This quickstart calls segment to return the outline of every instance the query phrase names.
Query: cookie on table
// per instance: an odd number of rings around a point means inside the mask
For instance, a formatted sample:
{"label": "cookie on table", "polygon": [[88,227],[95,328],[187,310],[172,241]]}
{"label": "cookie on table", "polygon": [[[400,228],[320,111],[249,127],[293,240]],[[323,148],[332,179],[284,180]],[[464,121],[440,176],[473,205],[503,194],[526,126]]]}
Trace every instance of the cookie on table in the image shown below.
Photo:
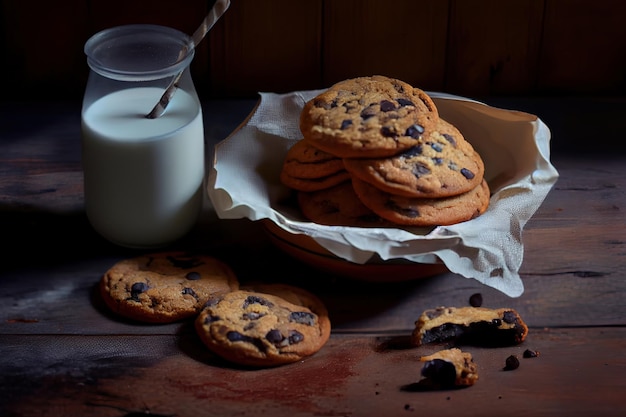
{"label": "cookie on table", "polygon": [[107,306],[117,314],[138,321],[157,323],[173,322],[195,316],[211,297],[239,289],[238,278],[228,265],[217,259],[206,255],[190,254],[183,252],[164,252],[145,255],[120,261],[113,265],[102,277],[99,286],[102,297]]}
{"label": "cookie on table", "polygon": [[240,365],[258,367],[271,367],[299,361],[318,352],[330,337],[331,325],[325,305],[314,295],[303,289],[283,284],[264,284],[245,288],[216,297],[209,301],[195,321],[196,331],[205,345],[215,354],[229,361]]}
{"label": "cookie on table", "polygon": [[442,343],[465,344],[483,346],[505,346],[516,345],[524,341],[528,333],[528,328],[518,312],[510,308],[491,309],[482,307],[439,307],[424,311],[415,323],[415,327],[412,333],[412,344],[416,346],[432,343]]}
{"label": "cookie on table", "polygon": [[288,150],[284,160],[282,170],[286,175],[297,178],[306,179],[312,179],[326,177],[330,175],[344,170],[343,160],[333,155],[319,149],[304,140],[299,140]]}
{"label": "cookie on table", "polygon": [[339,82],[306,103],[300,115],[300,129],[305,139],[318,148],[340,157],[381,157],[393,155],[417,145],[424,136],[428,136],[436,124],[439,117],[437,108],[429,95],[405,82],[393,78],[377,76],[353,78]]}
{"label": "cookie on table", "polygon": [[353,176],[352,184],[357,195],[364,205],[382,218],[400,225],[413,226],[427,226],[450,225],[473,219],[484,213],[488,208],[490,196],[489,188],[485,180],[473,189],[465,193],[449,197],[439,198],[419,198],[399,196],[385,192]]}
{"label": "cookie on table", "polygon": [[421,374],[425,379],[421,381],[430,384],[432,388],[438,389],[439,388],[443,389],[457,387],[467,387],[475,384],[479,377],[477,366],[473,360],[472,355],[457,348],[452,348],[439,351],[429,355],[420,357],[420,361],[424,363]]}
{"label": "cookie on table", "polygon": [[348,181],[333,187],[313,192],[298,192],[298,203],[301,213],[309,220],[318,224],[336,226],[367,227],[397,227],[397,225],[383,219],[367,207],[360,201],[355,192],[350,181]]}
{"label": "cookie on table", "polygon": [[480,156],[453,125],[440,118],[436,129],[419,144],[399,154],[385,158],[352,158],[344,160],[345,168],[354,176],[386,192],[407,197],[438,198],[456,195],[470,191],[481,183],[484,173],[484,165]]}

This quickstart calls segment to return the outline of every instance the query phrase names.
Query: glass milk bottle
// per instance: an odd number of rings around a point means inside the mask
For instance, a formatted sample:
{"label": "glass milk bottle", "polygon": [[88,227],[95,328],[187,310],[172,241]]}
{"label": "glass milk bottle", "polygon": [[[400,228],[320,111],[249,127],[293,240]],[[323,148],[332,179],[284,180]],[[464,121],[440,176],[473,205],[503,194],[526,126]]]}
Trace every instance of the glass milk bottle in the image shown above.
{"label": "glass milk bottle", "polygon": [[[165,246],[184,236],[195,224],[202,207],[203,184],[205,164],[202,110],[188,69],[194,54],[193,48],[186,48],[191,39],[182,32],[166,27],[151,25],[127,25],[101,31],[90,38],[84,48],[90,72],[84,96],[81,119],[85,204],[86,213],[91,224],[98,233],[112,242],[127,247],[148,248]],[[178,87],[162,116],[151,119],[146,117],[158,102],[172,79],[183,70]]]}

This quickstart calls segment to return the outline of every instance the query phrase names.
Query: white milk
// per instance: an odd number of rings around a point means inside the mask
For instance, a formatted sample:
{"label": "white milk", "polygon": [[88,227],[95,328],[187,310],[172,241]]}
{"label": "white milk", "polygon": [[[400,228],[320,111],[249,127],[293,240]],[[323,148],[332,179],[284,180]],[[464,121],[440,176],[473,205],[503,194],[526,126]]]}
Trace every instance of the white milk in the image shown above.
{"label": "white milk", "polygon": [[202,187],[204,175],[204,139],[201,107],[195,98],[183,90],[178,90],[168,106],[165,114],[156,119],[146,119],[146,115],[158,101],[164,90],[156,88],[132,88],[115,92],[99,99],[82,112],[83,160],[85,188],[85,205],[88,218],[95,230],[111,241],[125,246],[138,247],[162,246],[183,236],[195,223],[202,206]]}

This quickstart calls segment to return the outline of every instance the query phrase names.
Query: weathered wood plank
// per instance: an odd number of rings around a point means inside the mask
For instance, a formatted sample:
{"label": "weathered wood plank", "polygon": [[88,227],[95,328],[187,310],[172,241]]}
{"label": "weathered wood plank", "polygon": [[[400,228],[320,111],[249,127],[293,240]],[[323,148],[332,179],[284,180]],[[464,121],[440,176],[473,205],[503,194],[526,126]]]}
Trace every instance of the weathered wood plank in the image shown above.
{"label": "weathered wood plank", "polygon": [[[70,336],[5,336],[2,340],[0,403],[7,415],[38,416],[43,410],[52,415],[112,416],[131,413],[181,417],[203,415],[210,410],[211,415],[231,415],[253,408],[255,416],[289,417],[319,415],[390,416],[417,413],[455,417],[462,410],[471,415],[544,416],[584,416],[588,415],[621,416],[626,410],[623,400],[626,383],[622,375],[626,369],[626,328],[594,328],[560,329],[533,329],[521,346],[502,348],[464,347],[472,355],[478,367],[479,381],[468,389],[440,391],[413,391],[409,388],[420,379],[419,356],[431,353],[440,347],[405,348],[403,334],[395,337],[332,336],[327,345],[314,356],[300,362],[274,369],[246,370],[224,363],[208,352],[193,333],[182,333],[177,336],[143,336],[125,335],[117,337]],[[516,371],[502,372],[505,360],[510,355],[518,355],[521,366]],[[537,358],[521,358],[525,349],[540,351]],[[613,352],[610,357],[597,352]]]}
{"label": "weathered wood plank", "polygon": [[384,2],[376,0],[351,0],[347,1],[325,1],[323,48],[323,76],[324,87],[346,78],[379,74],[398,78],[424,89],[438,90],[443,88],[445,68],[448,1],[428,0],[389,0]]}
{"label": "weathered wood plank", "polygon": [[626,18],[626,7],[618,0],[545,0],[546,4],[544,20],[540,67],[538,78],[540,90],[558,94],[563,92],[623,95],[626,91],[626,82],[623,76],[626,63],[626,27],[623,23]]}
{"label": "weathered wood plank", "polygon": [[478,95],[518,94],[532,92],[535,88],[542,31],[543,0],[517,0],[504,2],[496,0],[485,0],[478,2],[471,2],[460,0],[451,0],[450,24],[446,65],[446,76],[445,91],[459,94]]}
{"label": "weathered wood plank", "polygon": [[248,0],[233,1],[228,11],[209,34],[210,41],[211,89],[208,93],[213,96],[253,96],[259,91],[286,92],[296,90],[318,88],[320,81],[320,45],[322,0],[307,1],[275,0],[264,1]]}

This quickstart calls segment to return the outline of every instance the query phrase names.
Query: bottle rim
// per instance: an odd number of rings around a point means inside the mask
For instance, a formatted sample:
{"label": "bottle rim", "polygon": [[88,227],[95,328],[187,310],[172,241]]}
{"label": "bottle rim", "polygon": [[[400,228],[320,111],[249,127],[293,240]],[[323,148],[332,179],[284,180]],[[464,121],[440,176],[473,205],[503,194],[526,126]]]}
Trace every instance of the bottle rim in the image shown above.
{"label": "bottle rim", "polygon": [[131,24],[109,28],[98,32],[89,38],[84,46],[84,52],[87,57],[87,63],[92,70],[103,76],[117,80],[144,81],[164,78],[179,73],[189,66],[195,54],[191,39],[187,34],[169,27],[149,24]]}

